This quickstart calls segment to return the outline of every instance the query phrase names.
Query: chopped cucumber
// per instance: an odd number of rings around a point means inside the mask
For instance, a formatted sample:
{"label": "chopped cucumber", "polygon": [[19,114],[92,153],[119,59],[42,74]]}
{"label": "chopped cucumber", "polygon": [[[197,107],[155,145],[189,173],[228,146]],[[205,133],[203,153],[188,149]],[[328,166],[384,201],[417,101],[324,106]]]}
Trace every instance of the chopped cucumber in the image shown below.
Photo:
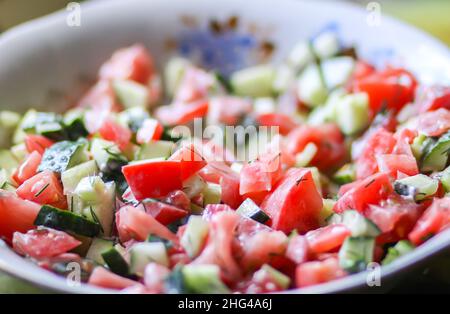
{"label": "chopped cucumber", "polygon": [[437,142],[433,144],[429,144],[424,148],[424,152],[422,157],[421,166],[421,171],[426,172],[441,171],[446,167],[448,159],[450,148],[450,132],[441,136]]}
{"label": "chopped cucumber", "polygon": [[448,167],[440,174],[439,179],[441,183],[444,188],[445,192],[450,192],[450,167]]}
{"label": "chopped cucumber", "polygon": [[339,40],[335,32],[331,31],[328,31],[321,34],[314,39],[312,44],[314,52],[318,58],[323,59],[331,57],[337,54],[340,49],[340,45]]}
{"label": "chopped cucumber", "polygon": [[98,175],[99,171],[96,162],[93,160],[88,161],[73,167],[65,171],[61,175],[61,180],[63,184],[64,190],[64,194],[68,194],[74,192],[76,187],[82,179],[86,177]]}
{"label": "chopped cucumber", "polygon": [[12,146],[10,151],[19,162],[24,160],[26,157],[28,153],[28,152],[24,143],[20,143],[22,144],[19,144]]}
{"label": "chopped cucumber", "polygon": [[16,184],[13,182],[12,181],[9,172],[4,169],[0,169],[0,189],[15,192],[16,188]]}
{"label": "chopped cucumber", "polygon": [[194,175],[189,178],[183,182],[183,192],[191,199],[196,196],[200,194],[205,189],[207,184],[201,176],[197,175]]}
{"label": "chopped cucumber", "polygon": [[8,170],[6,171],[11,172],[20,165],[19,164],[19,163],[15,156],[8,150],[0,150],[0,168],[3,169]]}
{"label": "chopped cucumber", "polygon": [[328,89],[333,89],[339,86],[343,86],[347,82],[351,75],[355,66],[355,61],[352,57],[343,56],[341,57],[337,57],[325,60],[321,64],[324,77],[326,84]]}
{"label": "chopped cucumber", "polygon": [[265,114],[272,113],[276,111],[276,104],[274,99],[269,97],[259,97],[261,98],[256,98],[254,101],[253,108],[254,106],[254,112],[258,114]]}
{"label": "chopped cucumber", "polygon": [[292,68],[285,64],[283,64],[276,68],[273,83],[273,90],[278,93],[282,93],[286,91],[294,84],[295,80],[295,72]]}
{"label": "chopped cucumber", "polygon": [[190,258],[194,258],[198,255],[206,240],[208,235],[209,227],[208,223],[199,216],[192,215],[189,219],[187,224],[186,229],[181,238],[180,243]]}
{"label": "chopped cucumber", "polygon": [[183,58],[177,57],[172,57],[168,62],[164,70],[164,79],[166,90],[169,96],[173,96],[181,80],[184,75],[185,71],[191,64],[188,60]]}
{"label": "chopped cucumber", "polygon": [[229,293],[229,290],[220,279],[220,268],[216,265],[187,265],[182,268],[182,273],[184,280],[185,285],[187,290],[192,293],[222,294]]}
{"label": "chopped cucumber", "polygon": [[208,182],[205,187],[203,191],[203,200],[204,206],[205,206],[209,204],[216,204],[220,203],[222,194],[222,190],[220,185],[218,184],[210,183]]}
{"label": "chopped cucumber", "polygon": [[347,164],[342,167],[334,174],[333,179],[335,182],[341,185],[345,184],[350,183],[356,180],[356,172],[354,164],[348,163],[350,164]]}
{"label": "chopped cucumber", "polygon": [[369,113],[369,101],[367,93],[359,93],[357,94],[352,94],[343,96],[336,106],[337,114],[337,123],[342,132],[347,135],[353,135],[358,133],[364,130],[368,126],[370,122]]}
{"label": "chopped cucumber", "polygon": [[335,216],[333,209],[336,203],[336,200],[330,199],[323,199],[323,205],[322,209],[320,213],[320,225],[323,226],[324,226],[330,223],[331,218]]}
{"label": "chopped cucumber", "polygon": [[125,277],[129,276],[129,265],[120,252],[114,247],[113,247],[108,250],[103,252],[101,255],[105,263],[112,272],[117,274],[123,277]]}
{"label": "chopped cucumber", "polygon": [[0,147],[9,147],[12,141],[12,137],[16,128],[20,121],[20,115],[14,112],[8,111],[0,111]]}
{"label": "chopped cucumber", "polygon": [[115,243],[111,240],[104,239],[100,238],[93,238],[92,242],[86,255],[86,258],[94,261],[99,264],[103,265],[106,263],[105,262],[102,256],[103,253],[113,248]]}
{"label": "chopped cucumber", "polygon": [[19,128],[23,131],[27,133],[35,133],[40,134],[53,140],[59,141],[67,138],[67,134],[63,124],[62,117],[56,113],[42,112],[38,112],[32,109],[27,112],[24,116],[20,124]]}
{"label": "chopped cucumber", "polygon": [[269,220],[270,218],[264,211],[249,198],[247,198],[239,207],[236,211],[238,214],[244,217],[252,219],[262,224],[263,224]]}
{"label": "chopped cucumber", "polygon": [[418,160],[420,160],[422,156],[424,147],[431,141],[428,140],[430,140],[427,136],[423,134],[419,134],[419,135],[415,137],[411,145],[411,147],[414,157]]}
{"label": "chopped cucumber", "polygon": [[311,107],[315,107],[324,104],[327,99],[328,94],[328,90],[321,73],[321,70],[317,64],[311,64],[306,67],[299,77],[297,87],[297,92],[299,99],[303,101],[307,105]]}
{"label": "chopped cucumber", "polygon": [[337,107],[341,100],[346,94],[346,91],[342,89],[336,89],[330,93],[328,98],[324,106],[315,107],[313,111],[309,114],[308,119],[308,124],[318,126],[328,122],[335,122],[337,118]]}
{"label": "chopped cucumber", "polygon": [[366,237],[348,237],[344,242],[338,254],[340,267],[348,272],[353,273],[364,271],[369,263],[373,261],[373,256],[374,252],[375,242],[374,238]]}
{"label": "chopped cucumber", "polygon": [[310,142],[304,147],[303,151],[295,155],[296,163],[296,167],[305,167],[309,165],[318,151],[317,147],[314,143]]}
{"label": "chopped cucumber", "polygon": [[137,132],[138,130],[146,119],[150,118],[150,116],[147,110],[143,107],[131,107],[119,113],[118,118],[119,122],[123,124],[128,126],[132,132]]}
{"label": "chopped cucumber", "polygon": [[275,74],[274,68],[269,65],[259,65],[253,67],[247,68],[236,72],[232,74],[230,81],[232,87],[234,92],[239,96],[260,97],[272,96],[273,92],[272,86]]}
{"label": "chopped cucumber", "polygon": [[75,233],[75,234],[88,237],[95,237],[100,233],[101,227],[100,225],[89,220],[81,216],[68,211],[59,209],[48,205],[41,206],[41,208],[33,224],[40,227],[40,225],[58,230]]}
{"label": "chopped cucumber", "polygon": [[391,263],[398,258],[414,250],[414,245],[407,240],[401,240],[394,246],[389,248],[387,254],[383,260],[381,265],[386,265]]}
{"label": "chopped cucumber", "polygon": [[154,141],[141,145],[137,151],[135,155],[135,160],[143,160],[157,158],[167,158],[171,156],[174,150],[175,146],[174,142],[168,141],[164,141]]}
{"label": "chopped cucumber", "polygon": [[49,148],[45,150],[41,163],[39,166],[39,171],[50,170],[56,172],[61,173],[72,167],[84,162],[88,160],[88,156],[86,151],[87,145],[87,141],[78,141],[74,142],[68,141],[62,141],[56,143]]}
{"label": "chopped cucumber", "polygon": [[419,174],[414,176],[408,177],[395,181],[394,185],[394,189],[396,193],[404,197],[411,199],[415,201],[419,201],[427,198],[433,195],[437,192],[439,185],[439,181],[422,174]]}
{"label": "chopped cucumber", "polygon": [[301,41],[294,46],[290,53],[288,57],[288,61],[289,65],[295,69],[297,71],[303,69],[307,64],[311,63],[314,59],[314,54],[312,53],[310,45],[308,41]]}
{"label": "chopped cucumber", "polygon": [[129,80],[114,80],[112,85],[116,95],[122,105],[127,108],[136,107],[146,107],[149,102],[149,95],[148,88],[145,86],[136,82]]}
{"label": "chopped cucumber", "polygon": [[167,267],[169,266],[169,261],[165,246],[162,242],[141,242],[133,245],[130,250],[130,273],[135,274],[142,277],[143,274],[147,265],[154,262]]}
{"label": "chopped cucumber", "polygon": [[267,264],[264,264],[259,271],[255,272],[253,276],[253,277],[256,281],[260,281],[258,279],[264,280],[264,278],[258,278],[259,276],[263,276],[268,275],[278,286],[279,287],[283,289],[288,289],[290,285],[290,278],[281,272],[277,270],[271,266]]}
{"label": "chopped cucumber", "polygon": [[68,138],[73,141],[77,140],[82,137],[86,137],[89,133],[86,128],[85,124],[84,115],[84,111],[80,109],[72,109],[65,114],[63,120],[64,125],[67,133]]}
{"label": "chopped cucumber", "polygon": [[361,236],[370,237],[376,237],[381,234],[381,231],[376,224],[371,221],[355,210],[347,210],[342,214],[334,214],[330,217],[329,222],[330,223],[342,224],[348,227],[351,232],[353,237],[363,237]]}

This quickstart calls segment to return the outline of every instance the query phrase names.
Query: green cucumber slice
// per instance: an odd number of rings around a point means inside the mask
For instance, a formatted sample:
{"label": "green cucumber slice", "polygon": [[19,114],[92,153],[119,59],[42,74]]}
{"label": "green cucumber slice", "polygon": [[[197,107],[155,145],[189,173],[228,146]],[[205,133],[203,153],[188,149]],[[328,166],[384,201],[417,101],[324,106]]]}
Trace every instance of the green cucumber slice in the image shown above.
{"label": "green cucumber slice", "polygon": [[186,229],[180,241],[181,246],[184,248],[190,258],[194,258],[198,255],[206,240],[208,235],[209,227],[208,223],[199,216],[192,215],[189,219],[187,224]]}
{"label": "green cucumber slice", "polygon": [[273,96],[273,90],[272,88],[275,75],[275,71],[273,67],[269,65],[259,65],[252,67],[243,69],[239,71],[233,73],[230,79],[230,82],[234,92],[239,96],[260,97]]}
{"label": "green cucumber slice", "polygon": [[437,192],[439,185],[439,181],[422,174],[419,174],[414,176],[408,177],[398,180],[394,181],[394,189],[396,193],[406,198],[411,199],[415,201],[419,201],[427,198],[433,195]]}
{"label": "green cucumber slice", "polygon": [[100,238],[94,238],[91,244],[87,253],[86,254],[86,258],[94,261],[99,264],[104,265],[105,261],[102,256],[103,253],[113,248],[115,243],[111,240]]}
{"label": "green cucumber slice", "polygon": [[79,141],[75,142],[67,141],[61,141],[63,142],[58,142],[51,146],[50,148],[46,149],[41,162],[38,169],[39,171],[50,170],[54,172],[61,173],[74,166],[84,162],[88,160],[87,151],[86,153],[87,145],[87,141]]}
{"label": "green cucumber slice", "polygon": [[73,167],[65,171],[61,175],[61,179],[63,184],[64,190],[64,194],[68,194],[74,192],[76,187],[82,179],[86,177],[98,175],[99,170],[95,161],[93,160],[88,161]]}
{"label": "green cucumber slice", "polygon": [[164,158],[166,159],[171,156],[175,148],[175,144],[170,141],[165,141],[159,140],[161,141],[153,141],[149,143],[144,144],[140,146],[135,155],[135,160],[143,160],[157,158]]}
{"label": "green cucumber slice", "polygon": [[225,294],[231,292],[223,283],[220,278],[220,270],[218,266],[214,265],[187,265],[182,268],[182,274],[184,279],[184,283],[187,290],[192,293],[200,293],[211,294]]}
{"label": "green cucumber slice", "polygon": [[407,240],[401,240],[394,246],[389,248],[387,254],[383,260],[381,265],[386,265],[391,263],[395,260],[404,255],[414,250],[414,248],[415,248],[413,244]]}
{"label": "green cucumber slice", "polygon": [[340,267],[348,272],[353,273],[364,271],[369,263],[373,261],[373,256],[375,244],[374,238],[368,237],[348,237],[344,242],[338,254]]}
{"label": "green cucumber slice", "polygon": [[450,148],[450,132],[440,137],[438,141],[435,144],[431,143],[427,145],[424,149],[424,151],[421,162],[421,172],[427,172],[440,171],[444,169],[447,165]]}
{"label": "green cucumber slice", "polygon": [[114,90],[117,97],[122,104],[127,108],[136,107],[147,107],[149,100],[149,95],[148,88],[145,86],[136,82],[129,80],[114,80],[112,84]]}
{"label": "green cucumber slice", "polygon": [[142,277],[143,273],[144,275],[145,268],[148,264],[153,262],[168,267],[169,265],[169,261],[165,245],[161,242],[141,242],[133,245],[130,250],[130,273],[135,274]]}
{"label": "green cucumber slice", "polygon": [[263,224],[269,220],[270,218],[264,211],[249,198],[247,198],[238,208],[236,211],[238,214],[244,217],[252,219],[262,224]]}
{"label": "green cucumber slice", "polygon": [[113,247],[106,251],[101,254],[102,257],[105,262],[105,263],[112,272],[117,274],[123,277],[125,277],[129,276],[129,265],[122,255],[117,249]]}

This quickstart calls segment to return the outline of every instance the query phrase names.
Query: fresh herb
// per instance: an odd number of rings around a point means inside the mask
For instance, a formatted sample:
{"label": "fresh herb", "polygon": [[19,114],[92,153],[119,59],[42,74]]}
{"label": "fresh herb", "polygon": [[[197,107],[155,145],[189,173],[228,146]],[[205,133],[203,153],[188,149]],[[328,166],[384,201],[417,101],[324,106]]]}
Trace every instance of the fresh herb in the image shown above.
{"label": "fresh herb", "polygon": [[41,190],[40,190],[33,196],[38,197],[49,187],[50,184],[48,183],[42,187]]}

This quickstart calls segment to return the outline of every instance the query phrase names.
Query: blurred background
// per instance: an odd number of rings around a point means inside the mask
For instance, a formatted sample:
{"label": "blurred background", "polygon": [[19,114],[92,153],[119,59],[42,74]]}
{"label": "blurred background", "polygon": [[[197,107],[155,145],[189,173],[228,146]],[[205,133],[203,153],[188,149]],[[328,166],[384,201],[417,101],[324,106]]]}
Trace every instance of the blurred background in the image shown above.
{"label": "blurred background", "polygon": [[[450,47],[450,0],[376,0],[381,6],[382,13],[393,16],[418,27],[438,38]],[[450,293],[450,253],[443,256],[437,257],[434,261],[402,281],[391,291],[395,293]],[[31,19],[65,8],[68,3],[73,1],[67,0],[0,0],[0,33],[16,25]],[[46,292],[10,277],[0,272],[0,293],[25,293]],[[333,0],[337,1],[348,1],[365,7],[370,2],[375,0]],[[125,0],[84,0],[88,1],[127,1]]]}

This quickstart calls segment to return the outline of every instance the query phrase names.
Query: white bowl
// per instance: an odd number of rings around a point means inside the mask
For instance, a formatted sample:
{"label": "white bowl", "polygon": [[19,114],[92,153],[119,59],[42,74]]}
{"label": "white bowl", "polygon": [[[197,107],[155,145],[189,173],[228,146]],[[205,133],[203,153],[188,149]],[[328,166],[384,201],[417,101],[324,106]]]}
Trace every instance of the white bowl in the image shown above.
{"label": "white bowl", "polygon": [[[313,36],[324,29],[336,29],[344,43],[355,43],[361,56],[369,61],[379,64],[389,61],[412,70],[423,83],[450,82],[450,53],[447,47],[421,31],[383,15],[379,25],[373,25],[378,13],[339,2],[330,1],[250,0],[228,0],[224,1],[202,0],[143,0],[113,1],[86,2],[81,9],[81,27],[68,27],[67,20],[70,11],[60,12],[16,27],[0,36],[0,101],[2,109],[25,110],[30,107],[50,108],[61,108],[74,99],[86,85],[87,78],[94,78],[101,63],[108,58],[115,49],[140,41],[149,48],[160,67],[165,62],[170,54],[178,52],[196,56],[203,51],[208,51],[200,59],[220,68],[240,67],[250,63],[258,45],[267,40],[274,43],[276,48],[271,61],[279,62],[297,41]],[[38,268],[17,256],[4,245],[0,245],[0,269],[40,286],[62,292],[108,292],[104,290],[86,286],[70,287],[64,279]],[[437,253],[450,245],[450,234],[446,233],[432,239],[412,253],[383,269],[383,278],[387,279]],[[372,292],[381,288],[367,288],[366,274],[362,273],[341,280],[294,292],[340,292],[366,288]],[[239,27],[237,31],[217,38],[209,31],[208,22],[213,18],[223,22],[231,16],[239,16]],[[217,60],[218,54],[222,54],[225,59]]]}

